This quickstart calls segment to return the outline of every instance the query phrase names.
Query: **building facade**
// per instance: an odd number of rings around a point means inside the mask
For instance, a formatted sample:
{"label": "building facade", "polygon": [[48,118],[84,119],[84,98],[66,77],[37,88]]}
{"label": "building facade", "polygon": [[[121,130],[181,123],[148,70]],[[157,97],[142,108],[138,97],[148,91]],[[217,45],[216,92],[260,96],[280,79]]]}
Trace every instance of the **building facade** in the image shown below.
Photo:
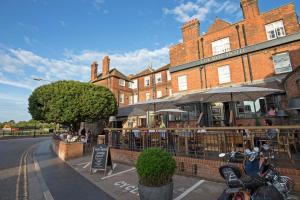
{"label": "building facade", "polygon": [[[182,42],[170,47],[169,52],[170,64],[155,70],[150,67],[134,75],[126,76],[115,69],[109,70],[109,57],[104,57],[103,62],[102,73],[97,76],[97,64],[93,63],[91,67],[91,79],[93,83],[106,86],[113,92],[120,106],[125,106],[142,102],[146,102],[152,99],[163,98],[173,96],[180,96],[198,93],[200,94],[215,88],[237,86],[254,86],[286,90],[285,94],[270,95],[251,102],[235,102],[234,106],[225,102],[208,102],[194,101],[182,102],[177,105],[188,112],[187,116],[183,115],[177,120],[186,121],[196,121],[200,113],[206,112],[206,120],[211,121],[210,125],[226,125],[230,117],[229,110],[234,110],[237,119],[252,119],[238,122],[244,124],[253,124],[257,117],[267,115],[269,109],[283,110],[287,108],[289,98],[294,98],[295,94],[299,94],[299,81],[297,77],[300,61],[300,27],[293,2],[264,13],[259,12],[258,0],[241,0],[240,4],[243,14],[243,20],[235,23],[230,23],[217,18],[204,35],[200,33],[200,22],[196,19],[190,21],[181,26]],[[286,92],[288,84],[298,86]],[[176,121],[177,118],[169,117]]]}

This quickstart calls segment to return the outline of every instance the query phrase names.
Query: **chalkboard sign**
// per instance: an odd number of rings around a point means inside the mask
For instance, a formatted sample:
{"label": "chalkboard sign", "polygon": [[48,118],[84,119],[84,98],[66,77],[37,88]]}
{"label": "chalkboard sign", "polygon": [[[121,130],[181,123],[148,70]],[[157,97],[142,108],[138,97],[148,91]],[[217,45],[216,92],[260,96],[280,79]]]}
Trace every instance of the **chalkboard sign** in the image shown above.
{"label": "chalkboard sign", "polygon": [[92,172],[92,169],[102,170],[106,171],[107,164],[112,166],[111,158],[109,148],[107,145],[103,144],[99,144],[94,147],[92,156],[91,169],[90,171]]}

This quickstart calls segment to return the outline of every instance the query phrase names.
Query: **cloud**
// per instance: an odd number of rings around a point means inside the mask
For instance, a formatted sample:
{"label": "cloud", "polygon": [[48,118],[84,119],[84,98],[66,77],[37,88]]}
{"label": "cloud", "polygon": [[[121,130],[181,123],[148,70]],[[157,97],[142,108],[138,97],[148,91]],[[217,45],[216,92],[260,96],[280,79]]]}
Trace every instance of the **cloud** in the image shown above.
{"label": "cloud", "polygon": [[93,0],[92,3],[94,7],[98,10],[100,10],[105,2],[105,0]]}
{"label": "cloud", "polygon": [[200,19],[198,20],[203,21],[211,14],[216,14],[214,15],[221,13],[221,12],[227,14],[234,14],[235,18],[236,17],[240,15],[236,14],[240,12],[238,3],[231,0],[226,0],[225,2],[220,0],[198,0],[194,2],[190,1],[186,2],[182,1],[181,0],[179,5],[172,9],[164,8],[163,10],[164,14],[169,15],[173,15],[177,21],[183,23],[195,18]]}
{"label": "cloud", "polygon": [[105,55],[109,55],[111,60],[111,68],[116,68],[125,74],[129,74],[136,73],[151,64],[155,67],[160,67],[169,63],[169,47],[164,47],[152,50],[146,49],[139,49],[134,51],[119,53],[110,53],[98,51],[85,50],[78,52],[67,50],[62,54],[62,58],[58,59],[43,57],[38,55],[33,52],[23,49],[17,49],[2,47],[0,45],[0,84],[3,84],[21,88],[25,88],[31,90],[40,85],[46,83],[44,82],[33,81],[33,77],[39,77],[45,80],[53,81],[60,80],[77,80],[87,82],[90,78],[90,64],[94,61],[98,61],[99,65],[99,74],[101,71],[102,60]]}

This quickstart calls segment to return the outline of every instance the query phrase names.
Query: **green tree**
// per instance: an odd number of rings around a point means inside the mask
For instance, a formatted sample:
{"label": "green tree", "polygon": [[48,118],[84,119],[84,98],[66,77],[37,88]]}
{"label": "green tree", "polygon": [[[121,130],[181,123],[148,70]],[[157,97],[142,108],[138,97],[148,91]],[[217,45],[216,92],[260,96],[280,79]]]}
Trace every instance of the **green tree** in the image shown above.
{"label": "green tree", "polygon": [[75,125],[82,121],[91,120],[105,119],[112,115],[116,114],[117,108],[116,100],[110,90],[102,86],[96,86],[90,83],[84,83],[76,81],[59,81],[53,83],[41,86],[35,89],[29,98],[29,111],[33,119],[50,123],[53,122],[75,127]]}

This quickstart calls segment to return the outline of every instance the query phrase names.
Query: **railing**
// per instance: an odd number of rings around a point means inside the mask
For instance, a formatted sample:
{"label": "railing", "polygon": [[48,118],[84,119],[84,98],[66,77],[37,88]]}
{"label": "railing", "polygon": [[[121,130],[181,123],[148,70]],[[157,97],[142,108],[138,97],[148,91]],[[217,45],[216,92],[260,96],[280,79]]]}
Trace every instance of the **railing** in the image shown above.
{"label": "railing", "polygon": [[106,141],[112,148],[124,149],[134,151],[141,151],[146,148],[151,147],[159,147],[168,151],[175,156],[184,156],[202,159],[218,160],[218,154],[222,152],[241,151],[245,151],[245,149],[253,149],[253,147],[260,147],[264,144],[269,144],[274,156],[274,162],[283,167],[297,167],[300,163],[300,126],[259,126],[261,127],[254,126],[250,127],[208,127],[204,129],[198,128],[172,128],[162,129],[158,128],[146,129],[105,129],[107,137]]}

